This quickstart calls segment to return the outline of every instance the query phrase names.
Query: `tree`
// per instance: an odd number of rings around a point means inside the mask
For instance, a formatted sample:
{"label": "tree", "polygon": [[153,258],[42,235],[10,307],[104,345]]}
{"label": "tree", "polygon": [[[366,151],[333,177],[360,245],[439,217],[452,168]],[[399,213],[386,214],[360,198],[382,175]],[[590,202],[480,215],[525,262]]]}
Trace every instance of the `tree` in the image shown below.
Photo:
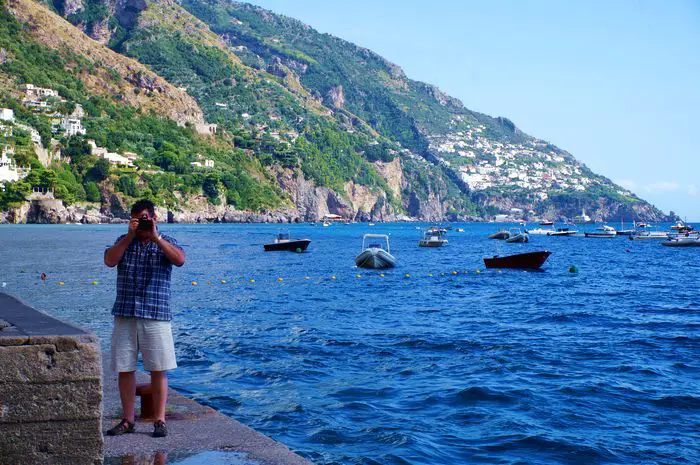
{"label": "tree", "polygon": [[50,169],[40,172],[40,178],[39,182],[41,187],[51,188],[55,187],[58,180],[58,177],[55,171]]}
{"label": "tree", "polygon": [[207,175],[204,180],[202,188],[204,193],[209,199],[211,202],[216,204],[216,202],[219,198],[220,178],[218,174],[211,173]]}
{"label": "tree", "polygon": [[87,177],[91,180],[100,181],[104,180],[108,178],[110,173],[110,163],[105,159],[98,159],[97,161],[89,171],[88,170]]}
{"label": "tree", "polygon": [[126,175],[122,175],[119,180],[119,190],[125,194],[132,197],[137,197],[137,187],[135,182],[132,176]]}
{"label": "tree", "polygon": [[97,185],[95,182],[88,182],[85,186],[86,196],[87,200],[93,202],[99,202],[101,199],[101,195]]}

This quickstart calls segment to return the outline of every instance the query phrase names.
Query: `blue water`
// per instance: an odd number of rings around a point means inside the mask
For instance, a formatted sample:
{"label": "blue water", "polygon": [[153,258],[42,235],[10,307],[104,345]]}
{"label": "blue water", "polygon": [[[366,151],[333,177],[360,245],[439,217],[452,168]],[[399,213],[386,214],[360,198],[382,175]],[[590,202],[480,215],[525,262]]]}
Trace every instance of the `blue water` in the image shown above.
{"label": "blue water", "polygon": [[[308,253],[262,253],[262,244],[281,228],[275,225],[164,225],[161,229],[179,239],[188,254],[186,266],[173,272],[174,330],[180,367],[172,373],[171,384],[180,391],[266,433],[319,464],[700,464],[700,305],[698,292],[700,249],[663,248],[658,241],[533,237],[530,244],[506,244],[484,238],[496,225],[464,224],[465,233],[449,232],[450,244],[441,249],[418,249],[415,224],[361,225],[291,226],[292,236],[312,238]],[[0,278],[5,290],[52,314],[94,330],[107,348],[116,271],[102,266],[102,250],[120,234],[125,226],[65,226],[0,226]],[[364,232],[388,232],[399,267],[383,273],[355,269],[354,262]],[[554,252],[541,272],[483,270],[483,256],[543,248]],[[49,275],[45,285],[38,278],[42,271]],[[570,264],[578,266],[579,273],[569,273]]]}

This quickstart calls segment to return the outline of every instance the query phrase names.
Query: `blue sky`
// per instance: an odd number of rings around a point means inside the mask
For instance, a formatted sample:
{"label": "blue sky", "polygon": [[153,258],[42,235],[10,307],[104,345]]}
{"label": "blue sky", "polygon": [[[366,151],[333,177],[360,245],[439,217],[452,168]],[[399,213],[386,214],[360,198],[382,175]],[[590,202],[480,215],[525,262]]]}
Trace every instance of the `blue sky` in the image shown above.
{"label": "blue sky", "polygon": [[525,132],[558,145],[599,173],[626,187],[665,211],[673,210],[691,220],[700,221],[700,152],[695,134],[700,132],[700,1],[572,1],[546,0],[479,1],[359,0],[349,1],[317,0],[253,0],[255,4],[298,19],[319,30],[365,46],[401,66],[411,78],[435,84],[448,93],[462,100],[468,108],[495,116],[506,116]]}

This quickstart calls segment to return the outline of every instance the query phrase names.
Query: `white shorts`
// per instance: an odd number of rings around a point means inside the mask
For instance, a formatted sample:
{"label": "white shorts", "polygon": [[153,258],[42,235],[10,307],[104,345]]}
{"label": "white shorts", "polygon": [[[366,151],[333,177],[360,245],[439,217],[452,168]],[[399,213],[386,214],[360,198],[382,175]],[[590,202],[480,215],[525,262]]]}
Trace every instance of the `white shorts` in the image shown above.
{"label": "white shorts", "polygon": [[142,356],[144,369],[148,371],[164,371],[173,369],[177,367],[174,344],[170,322],[139,318],[128,318],[115,316],[111,343],[112,369],[116,372],[128,372],[135,371],[139,352]]}

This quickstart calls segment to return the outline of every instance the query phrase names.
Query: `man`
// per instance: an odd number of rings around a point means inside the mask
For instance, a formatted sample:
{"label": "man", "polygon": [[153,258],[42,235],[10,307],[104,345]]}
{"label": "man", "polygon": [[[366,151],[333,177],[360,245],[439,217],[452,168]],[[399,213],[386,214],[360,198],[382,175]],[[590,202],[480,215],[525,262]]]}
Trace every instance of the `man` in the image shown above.
{"label": "man", "polygon": [[104,262],[108,267],[118,267],[116,300],[113,307],[114,323],[111,345],[113,369],[118,372],[119,389],[123,411],[123,420],[106,433],[114,436],[134,432],[135,418],[136,363],[140,350],[142,356],[144,369],[151,372],[152,395],[155,406],[154,437],[167,437],[167,428],[165,422],[165,407],[167,399],[167,371],[176,368],[174,345],[170,321],[172,317],[170,307],[170,281],[172,265],[181,266],[185,263],[185,254],[174,239],[159,233],[156,225],[157,219],[153,202],[146,200],[139,200],[133,205],[127,234],[120,236],[112,247],[105,251]]}

